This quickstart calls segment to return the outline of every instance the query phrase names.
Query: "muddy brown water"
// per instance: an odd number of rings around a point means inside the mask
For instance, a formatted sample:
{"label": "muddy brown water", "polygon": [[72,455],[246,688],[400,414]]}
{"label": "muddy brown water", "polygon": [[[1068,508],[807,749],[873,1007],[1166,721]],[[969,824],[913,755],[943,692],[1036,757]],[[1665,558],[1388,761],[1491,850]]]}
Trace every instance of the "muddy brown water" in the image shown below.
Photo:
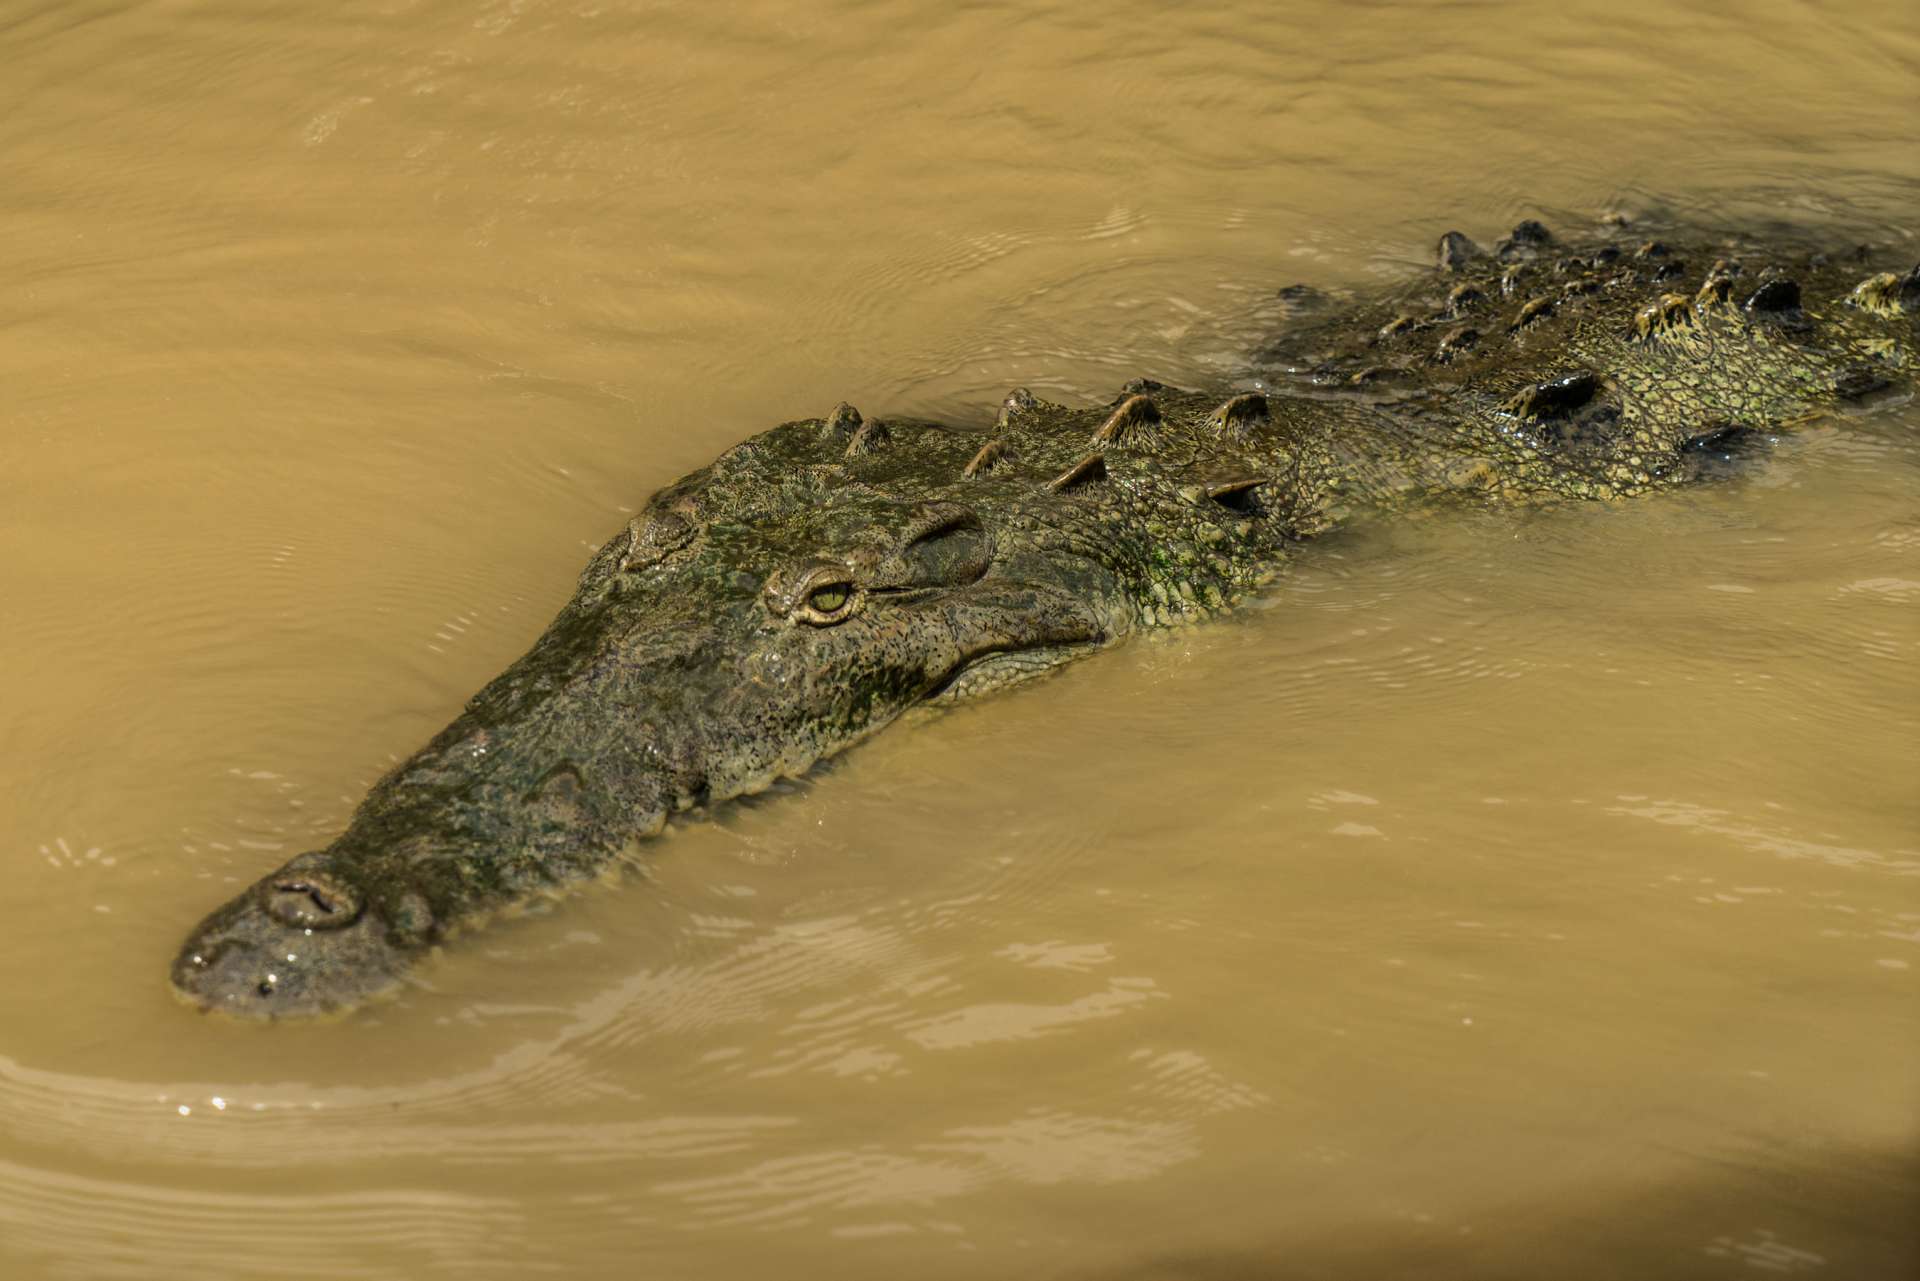
{"label": "muddy brown water", "polygon": [[1134,644],[1030,689],[892,730],[811,780],[673,832],[639,875],[475,937],[424,970],[425,987],[340,1023],[258,1029],[197,1016],[168,997],[164,964],[188,925],[240,884],[335,831],[365,786],[537,636],[585,558],[651,492],[754,430],[834,404],[979,422],[1010,385],[1088,404],[1140,373],[1193,385],[1230,376],[1276,286],[1364,284],[1423,264],[1434,236],[1671,201],[1732,221],[1776,216],[1910,245],[1920,228],[1920,17],[1910,4],[733,4],[0,1],[0,1135],[0,1270],[10,1277],[462,1276],[1244,1278],[1914,1276],[1920,1244],[1920,410],[1814,424],[1740,482],[1649,501],[1363,530],[1316,546],[1264,604],[1233,621]]}

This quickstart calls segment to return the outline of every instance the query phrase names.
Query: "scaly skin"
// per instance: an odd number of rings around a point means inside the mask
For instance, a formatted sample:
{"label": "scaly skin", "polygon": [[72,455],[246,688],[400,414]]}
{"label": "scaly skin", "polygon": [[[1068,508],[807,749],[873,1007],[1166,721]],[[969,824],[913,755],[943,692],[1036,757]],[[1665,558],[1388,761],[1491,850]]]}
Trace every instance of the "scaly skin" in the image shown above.
{"label": "scaly skin", "polygon": [[1801,418],[1910,387],[1920,272],[1872,274],[1855,254],[1838,263],[1766,244],[1677,235],[1663,245],[1618,230],[1564,245],[1525,223],[1490,254],[1449,232],[1437,271],[1390,292],[1343,304],[1288,291],[1306,322],[1257,357],[1263,391],[1199,394],[1140,383],[1108,407],[1076,410],[1013,393],[990,430],[863,418],[850,408],[765,431],[659,493],[587,565],[576,594],[530,651],[473,699],[458,720],[373,788],[339,839],[274,871],[213,913],[191,935],[171,969],[175,990],[197,1005],[264,1019],[345,1009],[391,987],[438,942],[502,910],[595,877],[678,812],[758,791],[852,745],[919,703],[979,695],[1120,642],[1139,629],[1180,625],[1225,609],[1271,580],[1306,539],[1362,514],[1437,503],[1620,497],[1679,485]]}

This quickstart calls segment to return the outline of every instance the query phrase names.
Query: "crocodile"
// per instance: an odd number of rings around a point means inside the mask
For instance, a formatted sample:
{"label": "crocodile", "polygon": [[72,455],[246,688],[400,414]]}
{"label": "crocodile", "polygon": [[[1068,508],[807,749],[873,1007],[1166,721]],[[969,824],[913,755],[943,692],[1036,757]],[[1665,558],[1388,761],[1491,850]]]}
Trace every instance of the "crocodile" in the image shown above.
{"label": "crocodile", "polygon": [[478,693],[448,727],[374,785],[333,843],[285,862],[212,912],[190,935],[170,968],[172,988],[194,1006],[266,1020],[347,1010],[397,986],[449,937],[627,865],[667,822],[802,774],[921,705],[951,703],[1015,685],[1150,629],[1190,625],[1260,592],[1318,537],[1363,517],[1419,508],[1621,498],[1670,489],[1722,471],[1803,421],[1912,394],[1920,270],[1871,271],[1867,250],[1818,255],[1782,236],[1666,234],[1616,220],[1562,239],[1530,220],[1485,249],[1457,231],[1440,238],[1436,265],[1388,287],[1341,298],[1294,286],[1275,301],[1291,318],[1233,384],[1205,393],[1137,379],[1106,404],[1073,408],[1014,390],[988,426],[866,416],[848,405],[760,433],[662,490],[589,560],[575,592],[531,650]]}

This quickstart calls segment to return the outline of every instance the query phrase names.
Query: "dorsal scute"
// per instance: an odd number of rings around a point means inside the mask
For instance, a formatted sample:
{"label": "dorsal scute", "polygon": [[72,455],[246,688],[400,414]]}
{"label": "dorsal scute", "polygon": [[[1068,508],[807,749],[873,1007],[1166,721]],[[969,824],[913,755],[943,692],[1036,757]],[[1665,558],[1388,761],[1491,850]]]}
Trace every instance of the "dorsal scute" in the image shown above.
{"label": "dorsal scute", "polygon": [[1106,481],[1109,475],[1104,455],[1096,452],[1081,458],[1047,483],[1046,488],[1055,493],[1073,492]]}
{"label": "dorsal scute", "polygon": [[1240,440],[1271,421],[1271,409],[1266,396],[1259,391],[1249,391],[1233,396],[1213,409],[1206,418],[1208,427],[1234,440]]}
{"label": "dorsal scute", "polygon": [[986,441],[972,457],[962,470],[963,479],[971,479],[990,474],[1011,462],[1012,450],[1002,439],[995,438]]}
{"label": "dorsal scute", "polygon": [[1091,442],[1098,447],[1132,445],[1145,439],[1163,420],[1158,405],[1150,396],[1142,391],[1128,396],[1118,404],[1092,434]]}

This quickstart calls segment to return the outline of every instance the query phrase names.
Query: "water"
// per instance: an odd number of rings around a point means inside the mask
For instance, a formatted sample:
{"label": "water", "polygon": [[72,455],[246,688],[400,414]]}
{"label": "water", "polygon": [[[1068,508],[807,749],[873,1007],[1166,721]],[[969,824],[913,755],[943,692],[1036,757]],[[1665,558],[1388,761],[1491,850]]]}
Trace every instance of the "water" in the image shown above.
{"label": "water", "polygon": [[250,1028],[198,1017],[168,997],[164,966],[186,927],[235,888],[336,830],[361,792],[539,634],[588,552],[652,491],[756,429],[836,403],[980,423],[1010,385],[1088,403],[1140,373],[1198,385],[1231,372],[1279,284],[1358,285],[1423,264],[1436,235],[1665,203],[1895,239],[1920,231],[1920,21],[1909,4],[1060,7],[920,4],[0,3],[0,684],[0,1263],[20,1277],[557,1275],[1142,1278],[1903,1277],[1920,1264],[1920,759],[1920,412],[1815,426],[1741,483],[1640,502],[1362,530],[1320,544],[1257,611],[1125,648],[1035,687],[891,731],[822,774],[659,842],[647,875],[477,936],[425,970],[430,987],[333,1025]]}

